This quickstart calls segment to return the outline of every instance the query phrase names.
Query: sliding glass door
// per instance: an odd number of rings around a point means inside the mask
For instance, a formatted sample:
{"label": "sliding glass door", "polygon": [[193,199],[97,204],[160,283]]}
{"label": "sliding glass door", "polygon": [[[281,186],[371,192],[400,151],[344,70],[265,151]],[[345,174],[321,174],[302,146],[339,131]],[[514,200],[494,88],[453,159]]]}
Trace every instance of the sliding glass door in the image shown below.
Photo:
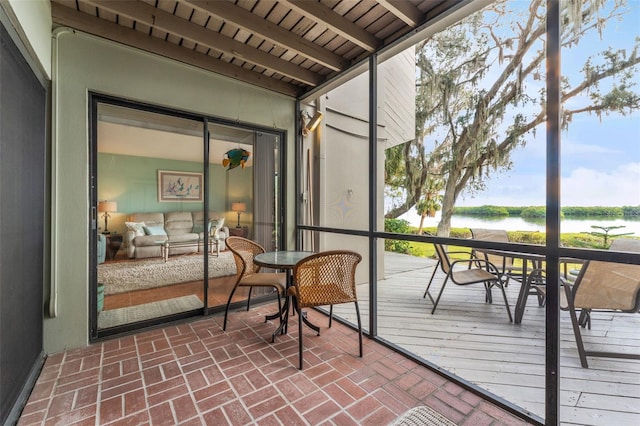
{"label": "sliding glass door", "polygon": [[[277,178],[280,168],[279,145],[282,135],[262,133],[252,128],[215,122],[204,117],[140,106],[95,96],[92,103],[92,149],[94,153],[92,169],[92,232],[96,237],[97,253],[89,285],[93,287],[91,304],[93,337],[98,337],[183,317],[201,314],[205,305],[211,313],[222,309],[236,280],[236,269],[231,252],[226,249],[225,239],[232,235],[255,239],[269,251],[280,246],[281,183]],[[241,293],[233,300],[239,304],[246,300],[246,294]],[[253,293],[252,297],[270,297]]]}

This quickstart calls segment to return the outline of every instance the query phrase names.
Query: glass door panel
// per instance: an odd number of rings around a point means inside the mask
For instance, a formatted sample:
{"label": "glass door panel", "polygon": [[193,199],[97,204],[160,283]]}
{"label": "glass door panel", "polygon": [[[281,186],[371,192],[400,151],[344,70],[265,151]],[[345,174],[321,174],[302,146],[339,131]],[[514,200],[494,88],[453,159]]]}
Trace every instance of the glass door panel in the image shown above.
{"label": "glass door panel", "polygon": [[204,223],[203,122],[101,103],[98,107],[97,124],[97,172],[98,250],[97,281],[98,285],[97,324],[98,330],[112,328],[203,308],[204,297],[203,284],[205,251],[214,252],[216,248],[204,242]]}
{"label": "glass door panel", "polygon": [[[209,188],[208,192],[209,216],[218,226],[218,231],[214,231],[211,235],[218,240],[221,250],[216,265],[234,263],[232,253],[226,248],[225,237],[236,236],[250,239],[259,243],[268,251],[276,250],[280,245],[280,213],[282,204],[280,184],[278,177],[280,170],[279,144],[282,136],[248,129],[209,123]],[[209,270],[208,302],[210,308],[214,308],[224,306],[236,281],[236,275],[221,275],[210,261]],[[234,293],[232,303],[245,304],[249,292],[242,288]],[[251,294],[252,299],[263,296],[271,297],[272,290],[255,288]]]}

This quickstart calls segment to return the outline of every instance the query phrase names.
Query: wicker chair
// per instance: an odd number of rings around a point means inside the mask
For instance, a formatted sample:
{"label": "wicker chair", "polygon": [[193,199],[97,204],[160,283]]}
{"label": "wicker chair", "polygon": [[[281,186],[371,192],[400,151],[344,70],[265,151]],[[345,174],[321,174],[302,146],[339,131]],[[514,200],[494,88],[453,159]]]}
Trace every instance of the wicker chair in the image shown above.
{"label": "wicker chair", "polygon": [[337,250],[318,253],[310,256],[297,263],[293,271],[294,285],[288,289],[288,294],[294,298],[299,320],[299,369],[303,369],[303,336],[302,329],[303,319],[302,308],[330,305],[329,327],[331,327],[333,315],[333,305],[353,302],[355,306],[358,325],[359,349],[359,356],[363,357],[362,329],[359,309],[356,292],[355,277],[356,268],[363,258],[360,254],[345,250]]}
{"label": "wicker chair", "polygon": [[226,244],[233,254],[236,265],[237,275],[236,282],[229,296],[226,306],[223,326],[223,330],[226,330],[228,311],[234,294],[239,287],[248,287],[249,291],[247,299],[247,312],[250,307],[251,294],[253,287],[271,287],[277,292],[278,304],[278,312],[282,313],[282,306],[281,295],[284,295],[287,277],[285,273],[266,273],[260,272],[260,267],[253,263],[253,259],[257,254],[264,253],[265,249],[258,243],[242,237],[231,236],[226,239]]}
{"label": "wicker chair", "polygon": [[[441,267],[446,276],[439,293],[436,299],[433,303],[432,314],[434,314],[447,282],[451,280],[454,284],[464,286],[474,284],[484,284],[485,288],[485,301],[492,304],[491,287],[498,286],[501,290],[510,322],[514,321],[513,320],[503,283],[499,272],[495,266],[486,260],[474,258],[451,261],[449,254],[445,249],[443,245],[434,243]],[[465,264],[465,269],[455,267],[459,264]],[[430,299],[433,301],[432,294],[428,293]]]}
{"label": "wicker chair", "polygon": [[[565,310],[569,310],[576,342],[582,367],[588,368],[587,356],[613,358],[640,359],[640,354],[634,353],[618,353],[585,349],[579,326],[591,328],[591,311],[603,311],[629,313],[640,313],[640,264],[624,264],[600,261],[589,261],[583,265],[574,284],[563,280],[564,294],[567,299],[562,301],[561,308]],[[611,245],[610,250],[640,253],[640,240],[626,239],[615,239]],[[576,310],[581,310],[579,318]]]}

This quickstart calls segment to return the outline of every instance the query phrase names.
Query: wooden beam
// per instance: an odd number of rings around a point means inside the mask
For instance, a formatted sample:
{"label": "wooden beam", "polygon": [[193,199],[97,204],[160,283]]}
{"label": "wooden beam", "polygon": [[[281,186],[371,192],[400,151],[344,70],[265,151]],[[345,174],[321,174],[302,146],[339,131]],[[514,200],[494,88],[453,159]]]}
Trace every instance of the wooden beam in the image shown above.
{"label": "wooden beam", "polygon": [[[254,72],[198,52],[190,50],[143,33],[75,10],[69,7],[63,6],[56,2],[51,2],[53,23],[66,26],[116,42],[178,61],[276,92],[291,96],[297,96],[302,88],[282,81],[270,78],[259,73]],[[75,6],[75,2],[71,1],[70,4]]]}
{"label": "wooden beam", "polygon": [[177,36],[224,53],[286,76],[302,83],[312,86],[316,86],[323,80],[320,75],[270,54],[212,31],[143,2],[96,0],[84,0],[84,2],[102,8]]}
{"label": "wooden beam", "polygon": [[414,28],[421,24],[425,20],[425,16],[419,9],[415,7],[409,2],[405,0],[378,0],[378,3],[409,26]]}
{"label": "wooden beam", "polygon": [[181,0],[182,3],[218,17],[269,41],[274,44],[294,52],[334,71],[341,71],[350,64],[340,56],[284,29],[273,23],[257,16],[247,10],[227,2],[215,1],[205,1]]}
{"label": "wooden beam", "polygon": [[381,46],[382,41],[347,19],[337,14],[330,8],[318,2],[303,0],[280,0],[280,2],[287,5],[298,12],[309,17],[315,21],[327,26],[333,31],[350,41],[370,52],[374,51]]}

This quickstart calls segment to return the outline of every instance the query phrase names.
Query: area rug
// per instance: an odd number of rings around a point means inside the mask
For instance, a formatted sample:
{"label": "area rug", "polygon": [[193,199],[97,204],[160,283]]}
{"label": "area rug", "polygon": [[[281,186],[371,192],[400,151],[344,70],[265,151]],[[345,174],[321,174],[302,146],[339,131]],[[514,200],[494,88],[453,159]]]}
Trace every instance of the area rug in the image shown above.
{"label": "area rug", "polygon": [[176,298],[133,306],[104,311],[100,312],[98,318],[98,328],[102,329],[149,319],[156,318],[177,313],[189,311],[203,307],[203,303],[196,295],[189,295]]}
{"label": "area rug", "polygon": [[[199,254],[171,256],[166,263],[160,258],[153,258],[111,263],[105,263],[98,265],[98,283],[105,283],[105,295],[111,295],[130,291],[160,287],[178,283],[202,280],[204,275],[204,265],[203,256]],[[219,257],[209,256],[209,277],[212,278],[233,275],[237,272],[232,252],[221,252]]]}

